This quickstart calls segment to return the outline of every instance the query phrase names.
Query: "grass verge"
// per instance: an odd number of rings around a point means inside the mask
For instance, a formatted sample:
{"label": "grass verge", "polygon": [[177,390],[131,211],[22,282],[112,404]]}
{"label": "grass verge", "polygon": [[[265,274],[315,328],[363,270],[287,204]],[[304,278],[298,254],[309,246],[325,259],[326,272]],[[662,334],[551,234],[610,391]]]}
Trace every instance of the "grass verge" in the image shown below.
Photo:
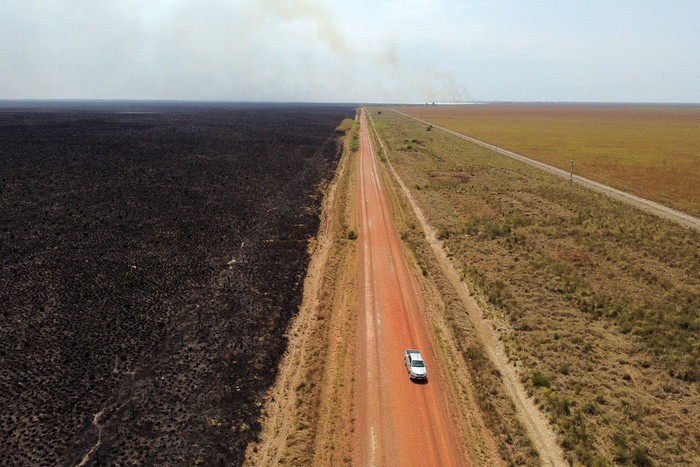
{"label": "grass verge", "polygon": [[482,105],[439,107],[401,107],[402,111],[481,140],[494,144],[568,171],[572,160],[576,174],[673,207],[700,217],[700,192],[697,188],[697,181],[700,176],[700,105],[552,105],[516,104],[512,105]]}
{"label": "grass verge", "polygon": [[[652,462],[671,465],[700,463],[700,429],[694,421],[700,418],[700,332],[700,235],[576,186],[570,188],[564,181],[441,132],[433,130],[383,109],[381,115],[373,108],[372,117],[382,123],[381,135],[387,144],[394,165],[412,191],[432,225],[437,227],[448,254],[476,293],[489,317],[499,331],[507,352],[534,400],[546,411],[571,462],[593,465],[617,463]],[[406,240],[427,275],[431,274],[428,260],[412,242],[412,229],[404,227]],[[466,358],[478,358],[480,351],[469,342],[463,346]],[[513,455],[522,455],[522,447],[512,449]]]}

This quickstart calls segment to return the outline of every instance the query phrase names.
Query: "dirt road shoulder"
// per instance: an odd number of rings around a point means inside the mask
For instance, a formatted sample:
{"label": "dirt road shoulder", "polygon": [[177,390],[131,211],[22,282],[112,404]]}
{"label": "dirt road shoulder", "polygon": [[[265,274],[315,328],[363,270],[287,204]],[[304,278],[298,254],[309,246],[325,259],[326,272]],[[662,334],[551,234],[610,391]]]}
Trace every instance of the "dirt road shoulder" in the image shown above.
{"label": "dirt road shoulder", "polygon": [[349,461],[351,448],[349,438],[337,434],[351,429],[352,374],[349,370],[352,346],[354,285],[354,243],[347,234],[353,229],[353,197],[355,154],[350,149],[348,133],[340,163],[333,181],[326,190],[318,237],[310,246],[311,261],[304,285],[302,305],[288,332],[288,349],[279,369],[277,380],[265,399],[263,410],[262,429],[258,442],[248,446],[245,465],[312,464],[338,464]]}

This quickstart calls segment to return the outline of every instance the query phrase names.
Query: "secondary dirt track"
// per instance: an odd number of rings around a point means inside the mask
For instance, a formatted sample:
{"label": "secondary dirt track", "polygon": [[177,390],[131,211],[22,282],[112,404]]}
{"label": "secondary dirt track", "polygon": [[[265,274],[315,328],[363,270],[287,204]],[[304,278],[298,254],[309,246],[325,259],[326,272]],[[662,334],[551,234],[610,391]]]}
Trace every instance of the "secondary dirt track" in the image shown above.
{"label": "secondary dirt track", "polygon": [[[357,345],[355,389],[356,424],[353,461],[358,465],[472,465],[458,441],[456,428],[450,417],[445,386],[432,362],[438,362],[429,339],[427,323],[421,311],[423,305],[401,249],[400,239],[392,220],[388,198],[383,187],[365,117],[362,112],[360,122],[359,184],[356,210],[359,229],[358,250],[359,257],[358,266],[361,279],[359,283],[361,315],[358,321],[360,339],[365,341]],[[403,351],[407,348],[419,348],[424,355],[428,367],[429,383],[419,384],[409,381],[403,361]]]}
{"label": "secondary dirt track", "polygon": [[572,181],[593,190],[636,207],[659,217],[667,219],[700,232],[700,219],[691,215],[650,200],[577,175],[572,176],[569,172],[494,145],[463,134],[392,108],[396,113],[441,130],[458,137],[512,158],[567,179],[572,177]]}

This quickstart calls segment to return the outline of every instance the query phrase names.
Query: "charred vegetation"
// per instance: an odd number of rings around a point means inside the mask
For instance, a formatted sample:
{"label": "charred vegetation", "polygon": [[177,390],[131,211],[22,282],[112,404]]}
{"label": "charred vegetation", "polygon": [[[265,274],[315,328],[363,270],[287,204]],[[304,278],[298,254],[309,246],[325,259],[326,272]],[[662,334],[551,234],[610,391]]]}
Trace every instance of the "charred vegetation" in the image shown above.
{"label": "charred vegetation", "polygon": [[5,104],[0,109],[0,380],[0,465],[114,464],[241,464],[247,443],[256,437],[262,396],[273,381],[286,344],[284,331],[299,306],[308,259],[308,242],[317,232],[323,185],[332,177],[342,149],[335,128],[355,111],[349,106],[127,103],[81,104]]}

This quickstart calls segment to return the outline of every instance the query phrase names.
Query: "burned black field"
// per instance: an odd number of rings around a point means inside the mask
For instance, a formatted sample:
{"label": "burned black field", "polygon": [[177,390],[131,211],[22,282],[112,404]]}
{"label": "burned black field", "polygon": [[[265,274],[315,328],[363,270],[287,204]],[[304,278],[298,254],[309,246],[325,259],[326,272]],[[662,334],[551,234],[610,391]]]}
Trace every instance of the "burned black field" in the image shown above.
{"label": "burned black field", "polygon": [[286,344],[283,334],[299,304],[308,260],[307,245],[318,229],[322,186],[330,180],[341,153],[335,127],[355,110],[348,106],[92,103],[4,104],[0,106],[0,465],[76,465],[88,454],[86,465],[111,464],[240,465],[247,443],[257,435],[261,396],[272,383]]}

